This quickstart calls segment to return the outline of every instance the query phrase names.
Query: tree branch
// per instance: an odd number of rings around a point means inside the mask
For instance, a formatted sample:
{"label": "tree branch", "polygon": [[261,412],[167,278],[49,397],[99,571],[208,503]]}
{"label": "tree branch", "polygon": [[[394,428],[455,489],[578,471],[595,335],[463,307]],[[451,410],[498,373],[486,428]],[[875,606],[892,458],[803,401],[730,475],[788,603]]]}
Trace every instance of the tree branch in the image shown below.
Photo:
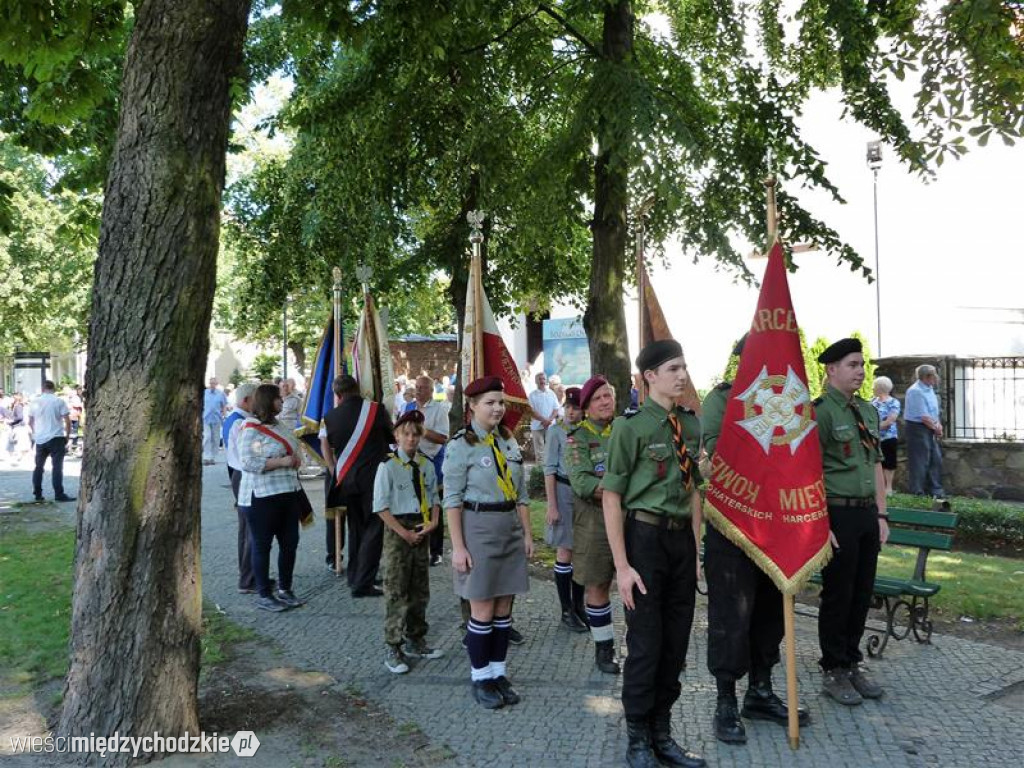
{"label": "tree branch", "polygon": [[493,44],[499,42],[508,36],[517,28],[540,13],[541,8],[537,8],[533,12],[521,17],[505,30],[489,40],[467,49],[462,50],[461,53],[466,55],[482,51],[486,49]]}
{"label": "tree branch", "polygon": [[557,22],[573,37],[577,40],[595,57],[599,58],[603,57],[602,51],[580,32],[561,15],[546,4],[542,3],[538,5],[538,11],[546,14]]}

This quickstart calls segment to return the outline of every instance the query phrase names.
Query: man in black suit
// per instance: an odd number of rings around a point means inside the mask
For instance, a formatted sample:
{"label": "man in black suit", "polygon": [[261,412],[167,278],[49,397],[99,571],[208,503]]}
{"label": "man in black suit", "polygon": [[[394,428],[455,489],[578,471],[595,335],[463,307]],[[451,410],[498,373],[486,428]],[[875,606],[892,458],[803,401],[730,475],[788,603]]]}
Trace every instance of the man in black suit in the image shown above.
{"label": "man in black suit", "polygon": [[383,526],[378,516],[372,513],[373,485],[378,466],[388,455],[394,442],[392,423],[386,408],[375,402],[366,400],[360,395],[358,383],[352,376],[342,375],[335,378],[332,388],[340,403],[326,415],[324,420],[334,465],[332,474],[341,480],[333,490],[332,496],[340,496],[340,504],[347,508],[349,558],[347,568],[347,578],[353,597],[376,597],[384,593],[374,584],[382,552]]}

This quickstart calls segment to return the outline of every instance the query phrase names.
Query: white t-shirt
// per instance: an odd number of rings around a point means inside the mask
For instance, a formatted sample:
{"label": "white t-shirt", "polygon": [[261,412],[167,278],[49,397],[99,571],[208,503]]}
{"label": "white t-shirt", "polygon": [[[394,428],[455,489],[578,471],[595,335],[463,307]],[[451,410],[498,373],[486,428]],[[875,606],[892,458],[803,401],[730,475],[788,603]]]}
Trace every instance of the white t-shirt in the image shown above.
{"label": "white t-shirt", "polygon": [[[449,434],[449,426],[448,409],[445,403],[431,400],[424,406],[420,406],[418,401],[416,407],[424,413],[424,428],[446,436]],[[419,445],[419,450],[430,459],[434,459],[441,449],[441,444],[435,443],[423,437]]]}
{"label": "white t-shirt", "polygon": [[[533,410],[546,419],[552,418],[553,414],[558,410],[558,405],[557,398],[553,391],[549,387],[543,390],[536,389],[529,394],[528,399]],[[547,428],[539,421],[535,419],[531,419],[530,429],[536,432]]]}
{"label": "white t-shirt", "polygon": [[65,437],[64,417],[69,416],[69,410],[67,404],[55,395],[50,393],[44,393],[30,404],[30,413],[33,419],[33,429],[34,439],[37,444],[45,443],[57,437]]}

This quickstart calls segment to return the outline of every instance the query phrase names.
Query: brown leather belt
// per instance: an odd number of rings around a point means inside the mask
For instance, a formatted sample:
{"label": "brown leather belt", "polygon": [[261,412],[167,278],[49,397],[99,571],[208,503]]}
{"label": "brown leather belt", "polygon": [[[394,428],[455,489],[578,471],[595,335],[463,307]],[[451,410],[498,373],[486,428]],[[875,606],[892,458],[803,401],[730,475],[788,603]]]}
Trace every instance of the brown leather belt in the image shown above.
{"label": "brown leather belt", "polygon": [[691,524],[690,518],[681,518],[655,514],[644,510],[628,510],[626,514],[627,519],[632,519],[653,526],[669,530],[678,530],[690,528]]}
{"label": "brown leather belt", "polygon": [[875,499],[871,498],[837,497],[826,497],[827,507],[844,508],[868,508],[876,504]]}

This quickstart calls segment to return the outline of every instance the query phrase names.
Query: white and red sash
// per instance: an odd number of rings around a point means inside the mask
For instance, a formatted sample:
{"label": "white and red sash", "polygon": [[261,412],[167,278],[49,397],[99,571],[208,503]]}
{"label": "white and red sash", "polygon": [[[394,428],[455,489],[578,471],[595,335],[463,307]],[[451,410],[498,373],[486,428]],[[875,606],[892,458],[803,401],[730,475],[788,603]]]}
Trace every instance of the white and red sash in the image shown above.
{"label": "white and red sash", "polygon": [[336,468],[335,485],[340,486],[350,470],[355,464],[363,448],[375,422],[379,404],[374,401],[364,399],[361,406],[359,416],[353,432],[344,449],[337,459]]}
{"label": "white and red sash", "polygon": [[291,456],[294,452],[290,443],[283,437],[261,423],[247,422],[243,425],[243,428],[250,428],[254,429],[268,437],[273,439],[282,445],[285,449],[287,456]]}

